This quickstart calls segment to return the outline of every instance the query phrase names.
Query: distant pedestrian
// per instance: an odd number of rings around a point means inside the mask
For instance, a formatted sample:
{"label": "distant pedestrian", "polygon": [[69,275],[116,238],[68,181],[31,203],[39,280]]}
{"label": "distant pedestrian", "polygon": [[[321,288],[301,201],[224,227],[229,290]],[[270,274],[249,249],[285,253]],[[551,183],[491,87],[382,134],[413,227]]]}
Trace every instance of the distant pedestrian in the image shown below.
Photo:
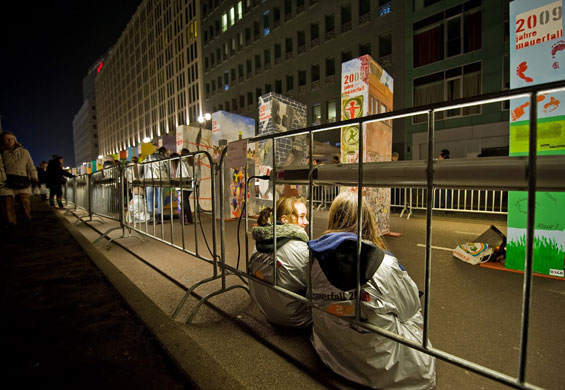
{"label": "distant pedestrian", "polygon": [[333,159],[332,163],[335,164],[339,164],[340,162],[339,156],[335,155],[334,157],[333,155]]}
{"label": "distant pedestrian", "polygon": [[42,161],[38,167],[37,168],[38,177],[39,191],[40,196],[42,201],[46,201],[48,197],[47,180],[47,171],[46,173],[48,163],[46,161]]}
{"label": "distant pedestrian", "polygon": [[397,152],[393,152],[391,157],[391,161],[398,161],[399,157],[399,153]]}
{"label": "distant pedestrian", "polygon": [[447,149],[442,149],[440,152],[439,158],[437,159],[441,160],[448,159],[450,158],[450,151]]}
{"label": "distant pedestrian", "polygon": [[74,177],[71,173],[63,169],[63,157],[59,155],[53,155],[53,158],[49,162],[47,168],[47,178],[46,182],[50,192],[49,197],[49,203],[52,208],[56,208],[55,203],[55,197],[57,201],[57,205],[59,209],[64,209],[64,206],[62,202],[62,186],[66,181],[66,177]]}
{"label": "distant pedestrian", "polygon": [[3,223],[9,227],[17,225],[15,198],[23,210],[25,221],[31,223],[31,210],[29,197],[32,191],[32,185],[37,187],[38,183],[37,172],[29,152],[18,143],[16,138],[13,133],[7,131],[0,134],[0,148],[2,156],[3,169],[6,175],[6,180],[3,187],[0,190],[0,204],[2,212]]}
{"label": "distant pedestrian", "polygon": [[194,187],[194,182],[192,173],[194,169],[194,157],[189,155],[191,154],[188,149],[185,148],[181,150],[181,155],[180,168],[181,169],[177,170],[176,177],[183,179],[187,184],[183,182],[182,193],[183,215],[183,224],[193,224],[194,222],[190,204],[190,196],[193,191]]}
{"label": "distant pedestrian", "polygon": [[146,195],[147,210],[153,217],[156,223],[160,223],[162,212],[162,181],[168,181],[170,176],[168,162],[160,161],[167,158],[167,149],[164,147],[160,147],[157,151],[150,155],[145,159],[144,170],[144,178],[146,182],[150,182],[151,186],[145,187]]}

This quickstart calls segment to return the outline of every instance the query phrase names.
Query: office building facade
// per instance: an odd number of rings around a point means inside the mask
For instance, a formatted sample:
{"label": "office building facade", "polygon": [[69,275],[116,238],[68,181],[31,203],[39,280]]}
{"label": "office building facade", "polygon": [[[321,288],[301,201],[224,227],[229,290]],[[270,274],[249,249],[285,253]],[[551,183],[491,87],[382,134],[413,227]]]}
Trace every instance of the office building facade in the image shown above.
{"label": "office building facade", "polygon": [[[411,107],[494,92],[509,88],[509,73],[508,50],[509,46],[508,0],[405,0],[405,72],[404,107]],[[507,103],[496,103],[483,106],[461,108],[438,113],[435,121],[437,151],[447,147],[451,152],[451,157],[474,157],[478,155],[498,155],[508,153],[508,126],[509,112]],[[406,159],[427,159],[427,120],[424,115],[413,118],[404,119],[406,132],[403,154]]]}
{"label": "office building facade", "polygon": [[155,139],[165,134],[174,133],[177,126],[194,123],[202,111],[200,103],[201,90],[199,56],[201,49],[198,37],[199,8],[196,0],[177,1],[161,0],[143,0],[117,42],[109,52],[96,80],[96,99],[99,133],[99,154],[114,154],[133,146],[137,145],[145,139]]}
{"label": "office building facade", "polygon": [[78,165],[85,162],[89,162],[96,159],[98,155],[98,135],[96,109],[95,81],[100,67],[103,62],[103,56],[90,67],[87,74],[84,78],[82,83],[83,87],[83,103],[77,114],[73,117],[73,135],[74,157],[75,163]]}
{"label": "office building facade", "polygon": [[404,52],[396,49],[402,42],[402,2],[361,0],[340,2],[311,0],[284,0],[262,1],[250,0],[216,1],[202,1],[202,28],[204,79],[204,110],[210,112],[225,110],[258,119],[258,97],[271,92],[283,95],[307,105],[307,126],[338,121],[340,116],[341,82],[341,63],[368,53],[394,78],[395,88],[403,89]]}

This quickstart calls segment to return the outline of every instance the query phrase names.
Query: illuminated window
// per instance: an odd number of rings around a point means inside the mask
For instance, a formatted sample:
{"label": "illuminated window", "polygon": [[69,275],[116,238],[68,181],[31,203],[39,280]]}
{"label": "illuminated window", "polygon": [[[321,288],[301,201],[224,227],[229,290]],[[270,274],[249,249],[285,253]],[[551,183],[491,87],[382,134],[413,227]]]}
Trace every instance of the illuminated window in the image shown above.
{"label": "illuminated window", "polygon": [[222,32],[225,32],[227,30],[228,26],[228,22],[227,17],[228,17],[227,13],[224,13],[222,16]]}
{"label": "illuminated window", "polygon": [[233,26],[233,25],[235,22],[235,8],[233,7],[231,7],[230,10],[229,27]]}
{"label": "illuminated window", "polygon": [[238,20],[242,19],[243,15],[243,10],[242,1],[238,1],[237,6],[237,20]]}

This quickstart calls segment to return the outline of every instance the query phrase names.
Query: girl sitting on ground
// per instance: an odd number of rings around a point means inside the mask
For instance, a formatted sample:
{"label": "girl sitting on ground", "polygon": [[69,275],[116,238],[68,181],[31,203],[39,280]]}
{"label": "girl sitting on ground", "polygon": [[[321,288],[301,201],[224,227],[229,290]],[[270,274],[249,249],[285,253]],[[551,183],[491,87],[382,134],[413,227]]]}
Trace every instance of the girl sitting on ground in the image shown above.
{"label": "girl sitting on ground", "polygon": [[[276,246],[277,286],[282,287],[300,295],[305,295],[306,289],[306,280],[309,255],[307,243],[308,239],[305,228],[309,223],[304,199],[297,197],[284,197],[278,200],[276,207]],[[250,278],[249,285],[251,296],[265,316],[271,323],[287,327],[303,327],[311,324],[311,312],[309,307],[299,300],[268,287]],[[258,226],[253,229],[252,234],[256,242],[256,252],[251,256],[248,266],[248,273],[270,284],[274,283],[274,257],[273,212],[272,208],[266,208],[261,211],[258,220]]]}
{"label": "girl sitting on ground", "polygon": [[[357,238],[358,208],[357,193],[343,192],[333,201],[329,213],[328,228],[322,237],[309,243],[313,258],[311,274],[313,305],[323,310],[312,309],[313,323],[312,344],[323,362],[338,374],[354,382],[376,389],[429,389],[435,387],[435,358],[342,319],[346,317],[355,317],[357,278]],[[423,339],[423,319],[420,308],[419,291],[414,282],[392,254],[386,251],[384,242],[379,235],[374,219],[365,202],[362,203],[362,241],[360,261],[360,320],[421,344]]]}

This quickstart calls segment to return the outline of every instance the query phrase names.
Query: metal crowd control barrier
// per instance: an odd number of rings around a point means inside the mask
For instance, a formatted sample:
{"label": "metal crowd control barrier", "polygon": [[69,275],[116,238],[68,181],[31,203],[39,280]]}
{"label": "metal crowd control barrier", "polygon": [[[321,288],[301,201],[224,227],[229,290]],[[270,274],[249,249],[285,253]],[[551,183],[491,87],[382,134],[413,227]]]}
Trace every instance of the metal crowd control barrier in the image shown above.
{"label": "metal crowd control barrier", "polygon": [[[435,202],[432,208],[436,211],[458,212],[492,214],[507,214],[507,191],[499,190],[464,189],[442,188],[433,188]],[[392,188],[391,199],[391,207],[401,208],[401,218],[406,212],[408,220],[413,213],[412,210],[427,210],[427,201],[426,189],[418,188]]]}
{"label": "metal crowd control barrier", "polygon": [[332,185],[321,185],[319,186],[314,186],[311,200],[314,206],[316,206],[316,210],[327,210],[335,198],[339,193],[339,187]]}
{"label": "metal crowd control barrier", "polygon": [[[215,179],[214,161],[207,151],[196,151],[180,157],[159,160],[145,161],[138,164],[127,166],[124,170],[125,193],[130,197],[127,206],[127,215],[124,219],[124,224],[130,229],[180,250],[212,265],[212,276],[206,278],[185,289],[185,293],[171,317],[177,317],[188,298],[197,287],[221,277],[218,272],[216,220],[216,204],[212,200],[210,213],[212,222],[211,233],[211,247],[208,243],[201,221],[202,208],[199,201],[202,181],[210,182],[211,200],[215,199]],[[193,224],[185,226],[185,219],[188,215],[187,207],[192,203],[189,214],[194,214]],[[204,238],[210,257],[207,257],[202,248],[198,244],[200,235]],[[210,178],[202,178],[202,167],[210,168]]]}
{"label": "metal crowd control barrier", "polygon": [[[308,169],[284,169],[280,171],[275,163],[270,177],[273,182],[273,206],[275,206],[275,189],[277,184],[308,185],[310,194],[309,211],[311,216],[314,205],[314,185],[329,185],[361,187],[395,187],[424,189],[426,217],[425,281],[423,314],[424,320],[422,343],[415,342],[361,320],[360,315],[361,291],[359,258],[361,251],[361,239],[357,243],[357,254],[358,260],[355,314],[355,318],[339,317],[357,326],[379,334],[414,349],[509,386],[522,389],[535,389],[540,388],[525,381],[530,315],[536,191],[565,191],[565,183],[557,178],[565,177],[565,156],[537,156],[537,94],[565,90],[565,82],[561,81],[486,95],[391,112],[336,123],[331,126],[320,126],[251,138],[249,142],[272,141],[273,161],[277,161],[276,144],[279,139],[307,134],[310,140],[309,153],[312,162],[313,133],[354,125],[359,126],[359,150],[364,149],[363,140],[364,124],[424,114],[428,115],[428,161],[415,161],[371,163],[364,162],[361,156],[359,163],[316,166],[309,165]],[[431,346],[428,341],[430,325],[429,312],[430,305],[432,248],[432,217],[436,196],[439,202],[443,195],[436,190],[447,188],[470,190],[528,190],[526,250],[521,325],[521,339],[518,376],[514,377]],[[474,159],[455,159],[438,161],[434,159],[435,113],[451,109],[499,102],[520,97],[528,97],[530,101],[529,132],[529,156]],[[274,283],[267,283],[247,273],[249,251],[247,237],[245,242],[246,262],[245,272],[226,264],[224,223],[221,217],[221,269],[222,287],[202,299],[187,321],[189,323],[202,303],[210,297],[238,288],[248,289],[241,285],[226,287],[225,280],[227,275],[232,274],[252,280],[303,302],[316,310],[325,310],[312,304],[311,282],[305,296],[296,294],[277,285],[277,261],[273,262]],[[363,191],[358,191],[358,214],[361,219]],[[274,240],[274,255],[276,259],[276,231],[273,226]],[[357,236],[361,236],[362,221],[358,221]],[[220,161],[220,170],[224,167],[225,149]],[[220,180],[220,198],[224,197],[223,184]],[[248,210],[245,210],[246,232],[248,227]],[[310,238],[314,229],[309,225]],[[247,185],[244,193],[247,200]],[[276,206],[273,217],[276,221]]]}
{"label": "metal crowd control barrier", "polygon": [[[358,265],[355,318],[340,317],[356,326],[376,333],[414,349],[509,386],[522,389],[538,389],[535,385],[526,382],[526,373],[530,316],[536,191],[565,191],[565,182],[559,179],[565,177],[565,156],[537,156],[537,94],[565,90],[565,81],[551,83],[452,101],[396,111],[335,123],[330,126],[320,126],[251,138],[251,142],[272,141],[273,161],[277,161],[276,143],[280,139],[306,134],[309,138],[309,154],[312,158],[314,133],[355,125],[359,126],[359,148],[363,150],[363,124],[424,114],[428,116],[428,161],[403,161],[374,163],[361,160],[355,164],[335,164],[293,169],[281,169],[274,163],[271,178],[273,182],[273,207],[276,199],[275,190],[277,184],[308,185],[310,216],[313,212],[315,192],[312,187],[325,185],[356,187],[398,187],[410,190],[404,194],[412,194],[413,189],[421,190],[425,200],[421,207],[426,209],[426,232],[423,342],[417,343],[361,320],[360,315],[361,284]],[[518,375],[514,377],[428,345],[432,252],[432,217],[437,193],[438,205],[442,195],[436,190],[448,188],[463,190],[512,191],[528,191],[526,249],[521,324],[521,338]],[[277,266],[273,261],[274,281],[269,283],[248,274],[249,248],[247,236],[245,242],[246,261],[245,272],[226,264],[225,229],[222,207],[220,211],[220,257],[216,252],[216,218],[215,201],[211,201],[212,237],[211,260],[202,255],[196,245],[195,251],[187,248],[184,238],[184,226],[180,222],[180,229],[183,233],[182,245],[174,244],[174,210],[170,207],[168,217],[161,211],[159,228],[153,210],[167,198],[166,190],[180,188],[180,192],[190,186],[187,177],[164,177],[163,173],[133,176],[125,174],[130,169],[139,174],[141,166],[148,167],[157,164],[166,171],[167,165],[170,175],[173,159],[163,161],[143,163],[125,170],[123,175],[118,169],[91,175],[91,189],[92,197],[89,207],[92,213],[118,220],[122,229],[127,228],[165,243],[213,264],[213,276],[203,279],[189,288],[173,314],[176,316],[193,290],[204,283],[221,278],[221,288],[202,298],[189,316],[186,323],[190,323],[203,303],[211,297],[237,288],[248,289],[243,285],[226,286],[226,276],[233,275],[249,279],[299,300],[317,310],[324,310],[312,303],[310,282],[305,296],[294,293],[277,285]],[[524,96],[530,99],[529,134],[529,156],[473,159],[455,159],[438,161],[434,159],[435,113],[446,110],[498,102]],[[148,188],[159,190],[151,203],[151,220],[126,222],[124,193],[149,195]],[[179,163],[201,153],[207,158],[211,169],[211,197],[217,199],[214,189],[215,163],[207,152],[197,152],[178,159]],[[76,203],[76,180],[71,187],[66,187],[67,195]],[[195,179],[194,191],[198,192],[198,174],[193,164],[191,177]],[[220,175],[220,200],[224,199],[224,175]],[[363,191],[358,191],[358,216],[362,216],[361,210]],[[169,239],[165,236],[163,222],[170,218]],[[226,148],[219,161],[219,169],[225,169]],[[140,204],[146,213],[150,207],[144,199]],[[274,240],[274,255],[276,258],[276,231],[273,226]],[[248,231],[248,211],[245,207],[245,226]],[[358,221],[357,235],[361,236],[362,221]],[[358,240],[357,250],[358,262],[362,243]],[[194,200],[194,210],[199,214],[199,204]],[[195,224],[194,245],[198,242]],[[309,233],[312,238],[313,228],[310,224]],[[273,219],[277,218],[275,208]]]}
{"label": "metal crowd control barrier", "polygon": [[[113,240],[130,237],[131,229],[126,229],[124,222],[124,188],[121,167],[115,166],[95,172],[90,175],[90,215],[94,215],[119,222],[119,226],[109,228],[92,243],[96,243],[108,236],[107,248]],[[118,237],[110,237],[109,232],[122,229],[122,235]],[[143,242],[140,236],[131,235]]]}

